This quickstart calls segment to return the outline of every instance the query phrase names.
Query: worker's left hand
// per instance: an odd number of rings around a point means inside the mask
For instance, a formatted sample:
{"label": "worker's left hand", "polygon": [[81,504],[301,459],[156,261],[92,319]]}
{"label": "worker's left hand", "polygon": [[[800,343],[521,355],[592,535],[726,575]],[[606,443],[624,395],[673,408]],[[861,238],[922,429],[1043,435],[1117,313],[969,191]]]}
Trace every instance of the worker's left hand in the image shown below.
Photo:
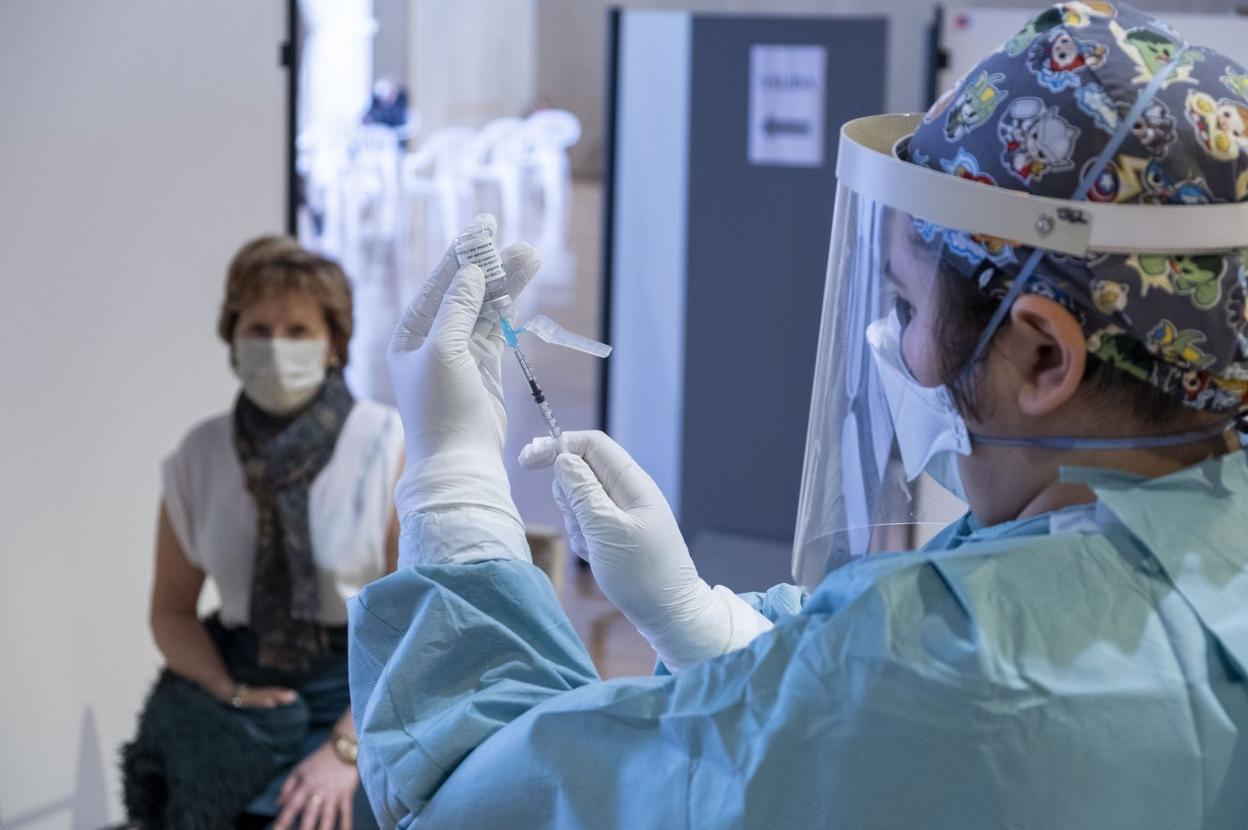
{"label": "worker's left hand", "polygon": [[[522,529],[501,457],[506,427],[501,381],[501,356],[506,346],[496,326],[479,321],[484,293],[484,274],[475,266],[459,267],[451,249],[403,314],[387,350],[390,372],[405,433],[406,455],[404,470],[396,490],[396,506],[402,522],[417,512],[467,506],[487,508],[510,516]],[[541,263],[537,254],[528,244],[511,246],[501,253],[509,292],[514,299],[535,275]],[[484,214],[473,221],[475,226],[493,226],[494,218]]]}
{"label": "worker's left hand", "polygon": [[667,667],[675,673],[694,663],[743,647],[773,624],[726,587],[711,588],[699,575],[667,501],[651,477],[613,440],[602,432],[566,432],[564,436],[569,452],[560,455],[552,438],[537,438],[522,450],[519,463],[530,469],[554,465],[556,500],[564,514],[574,552],[587,560],[602,592],[648,640]]}

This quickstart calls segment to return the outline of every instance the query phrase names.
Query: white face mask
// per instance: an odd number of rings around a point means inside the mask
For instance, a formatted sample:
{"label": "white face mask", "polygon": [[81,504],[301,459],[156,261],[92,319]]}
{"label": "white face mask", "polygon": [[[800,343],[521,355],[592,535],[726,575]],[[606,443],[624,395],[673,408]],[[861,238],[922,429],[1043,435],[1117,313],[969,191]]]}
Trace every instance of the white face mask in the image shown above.
{"label": "white face mask", "polygon": [[901,349],[901,323],[894,310],[888,317],[874,322],[868,327],[867,338],[893,422],[903,466],[908,480],[913,480],[924,471],[962,501],[967,501],[958,470],[957,455],[971,455],[971,440],[965,421],[957,410],[946,386],[925,387],[915,379],[905,364]]}
{"label": "white face mask", "polygon": [[235,373],[241,381],[245,394],[254,404],[272,415],[283,416],[298,410],[314,397],[324,381],[326,373],[325,355],[329,345],[325,339],[251,338],[243,336],[235,341]]}

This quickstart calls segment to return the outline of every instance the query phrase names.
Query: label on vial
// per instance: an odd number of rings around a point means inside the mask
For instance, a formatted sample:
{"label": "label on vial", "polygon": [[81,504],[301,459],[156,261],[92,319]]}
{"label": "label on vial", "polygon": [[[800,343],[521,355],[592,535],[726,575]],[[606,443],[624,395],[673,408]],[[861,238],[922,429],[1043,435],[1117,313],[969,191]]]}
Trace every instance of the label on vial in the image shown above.
{"label": "label on vial", "polygon": [[504,277],[504,273],[501,258],[492,240],[486,234],[480,237],[466,239],[455,245],[455,251],[458,261],[461,266],[471,263],[481,268],[489,291],[490,283]]}

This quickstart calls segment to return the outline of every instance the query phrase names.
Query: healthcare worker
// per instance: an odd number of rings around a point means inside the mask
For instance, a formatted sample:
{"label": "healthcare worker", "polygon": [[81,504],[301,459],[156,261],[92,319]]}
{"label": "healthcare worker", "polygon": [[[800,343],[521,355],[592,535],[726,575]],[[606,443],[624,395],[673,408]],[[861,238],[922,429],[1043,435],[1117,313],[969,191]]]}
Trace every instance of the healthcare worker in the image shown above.
{"label": "healthcare worker", "polygon": [[[1162,24],[1123,5],[1073,2],[1050,8],[980,64],[925,116],[878,116],[842,128],[838,191],[793,569],[800,583],[741,599],[700,580],[663,496],[623,450],[601,434],[569,434],[570,454],[536,440],[521,457],[528,467],[554,463],[557,495],[602,590],[653,644],[664,666],[654,677],[601,681],[545,579],[530,563],[500,455],[506,423],[497,384],[501,339],[476,327],[483,289],[479,270],[444,265],[403,318],[392,345],[391,368],[408,437],[406,470],[398,488],[401,569],[362,592],[352,610],[351,678],[363,780],[383,826],[462,827],[1245,828],[1248,811],[1248,465],[1233,428],[1248,399],[1246,72],[1224,56],[1189,46]],[[918,551],[861,555],[914,546],[956,494],[971,506]]]}

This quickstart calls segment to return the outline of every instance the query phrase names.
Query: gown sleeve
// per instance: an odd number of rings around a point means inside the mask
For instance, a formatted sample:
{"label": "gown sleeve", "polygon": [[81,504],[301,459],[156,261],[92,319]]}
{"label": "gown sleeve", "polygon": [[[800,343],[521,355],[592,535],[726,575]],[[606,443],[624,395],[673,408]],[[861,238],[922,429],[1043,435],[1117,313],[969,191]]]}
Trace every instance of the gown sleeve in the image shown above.
{"label": "gown sleeve", "polygon": [[876,670],[874,664],[839,652],[826,615],[787,617],[748,647],[690,668],[680,675],[601,680],[543,574],[528,562],[501,559],[464,565],[420,565],[401,570],[366,588],[352,607],[351,677],[353,710],[360,739],[360,776],[382,827],[491,827],[495,826],[622,827],[771,826],[808,820],[828,786],[813,779],[837,756],[846,766],[841,784],[866,792],[850,756],[864,757],[882,775],[884,759],[854,745],[853,688]]}
{"label": "gown sleeve", "polygon": [[763,592],[749,592],[738,595],[757,611],[772,622],[775,623],[784,617],[798,614],[808,597],[801,587],[795,585],[781,583]]}
{"label": "gown sleeve", "polygon": [[[992,618],[1004,607],[992,585],[981,599],[972,586],[988,575],[976,559],[962,573],[909,555],[883,558],[830,577],[804,607],[740,650],[692,666],[678,675],[601,680],[541,571],[516,556],[466,564],[410,566],[368,587],[352,607],[351,685],[360,743],[361,780],[384,827],[992,827],[1088,827],[1183,826],[1200,783],[1174,774],[1174,741],[1188,737],[1185,695],[1132,701],[1141,678],[1130,659],[1111,660],[1113,695],[1100,682],[1089,695],[1052,693],[1069,684],[1071,667],[1055,660],[1046,639],[1018,646],[1015,632]],[[1164,798],[1140,797],[1140,770],[1174,779]],[[1051,608],[1057,599],[1033,579],[1027,599]],[[1145,713],[1149,722],[1171,724],[1163,736],[1137,727]],[[1133,759],[1120,770],[1105,760],[1125,751]],[[1071,638],[1086,637],[1086,625],[1063,628]],[[1142,594],[1127,597],[1142,609]]]}

